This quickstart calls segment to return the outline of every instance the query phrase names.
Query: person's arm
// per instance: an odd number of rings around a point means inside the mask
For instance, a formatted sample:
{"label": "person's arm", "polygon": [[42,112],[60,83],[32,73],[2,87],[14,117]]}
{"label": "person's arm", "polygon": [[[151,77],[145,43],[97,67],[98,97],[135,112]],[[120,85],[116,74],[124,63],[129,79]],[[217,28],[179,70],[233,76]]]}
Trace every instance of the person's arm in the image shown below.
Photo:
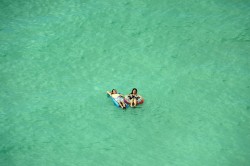
{"label": "person's arm", "polygon": [[107,91],[107,95],[108,94],[111,96],[112,95],[111,92]]}
{"label": "person's arm", "polygon": [[142,96],[138,95],[139,98],[143,99]]}

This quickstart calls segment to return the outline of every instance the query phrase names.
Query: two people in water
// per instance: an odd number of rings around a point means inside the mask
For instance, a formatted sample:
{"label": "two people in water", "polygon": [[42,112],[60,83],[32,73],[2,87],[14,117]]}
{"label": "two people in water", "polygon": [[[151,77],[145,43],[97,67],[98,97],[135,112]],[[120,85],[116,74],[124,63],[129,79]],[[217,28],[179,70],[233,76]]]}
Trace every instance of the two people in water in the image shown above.
{"label": "two people in water", "polygon": [[[137,94],[137,89],[135,88],[133,88],[130,94],[126,95],[125,98],[126,102],[130,104],[131,107],[136,107],[138,103],[141,103],[143,99],[140,95]],[[108,94],[113,98],[114,98],[115,101],[117,101],[121,108],[126,109],[126,105],[124,100],[124,96],[122,94],[118,94],[116,89],[113,89],[111,92],[107,91],[107,95]]]}

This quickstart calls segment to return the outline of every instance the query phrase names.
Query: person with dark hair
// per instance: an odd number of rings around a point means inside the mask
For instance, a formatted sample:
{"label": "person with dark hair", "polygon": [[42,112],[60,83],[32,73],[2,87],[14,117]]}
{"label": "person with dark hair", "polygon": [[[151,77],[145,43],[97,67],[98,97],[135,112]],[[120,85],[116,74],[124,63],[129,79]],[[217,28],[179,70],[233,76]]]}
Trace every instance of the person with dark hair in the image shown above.
{"label": "person with dark hair", "polygon": [[122,94],[118,94],[116,89],[112,89],[112,91],[111,92],[107,91],[107,95],[108,93],[119,105],[122,109],[126,109],[126,105],[124,101],[123,95]]}
{"label": "person with dark hair", "polygon": [[128,96],[130,106],[132,107],[136,107],[139,102],[140,105],[143,101],[143,100],[142,96],[138,95],[137,93],[137,89],[135,88],[133,88],[131,92]]}

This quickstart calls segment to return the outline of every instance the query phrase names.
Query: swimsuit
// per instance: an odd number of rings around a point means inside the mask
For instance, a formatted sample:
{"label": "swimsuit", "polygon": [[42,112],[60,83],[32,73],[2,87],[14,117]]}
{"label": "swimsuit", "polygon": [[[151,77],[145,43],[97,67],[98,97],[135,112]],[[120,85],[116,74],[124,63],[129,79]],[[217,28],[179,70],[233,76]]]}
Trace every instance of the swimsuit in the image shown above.
{"label": "swimsuit", "polygon": [[139,101],[140,97],[139,96],[135,96],[130,94],[128,97],[130,100],[134,98],[138,101]]}
{"label": "swimsuit", "polygon": [[113,98],[118,102],[124,102],[124,100],[121,96],[117,96],[119,97]]}

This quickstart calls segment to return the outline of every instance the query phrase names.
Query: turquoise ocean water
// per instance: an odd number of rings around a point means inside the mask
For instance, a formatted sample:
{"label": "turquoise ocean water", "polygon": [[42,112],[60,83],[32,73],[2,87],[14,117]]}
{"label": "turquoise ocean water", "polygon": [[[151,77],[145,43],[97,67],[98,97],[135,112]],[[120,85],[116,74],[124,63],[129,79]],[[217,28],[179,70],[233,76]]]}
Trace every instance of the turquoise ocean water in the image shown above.
{"label": "turquoise ocean water", "polygon": [[[101,1],[86,0],[58,1],[42,0],[13,1],[1,0],[0,5],[0,166],[7,166],[200,166],[250,166],[250,0],[207,0],[201,1],[193,0],[185,1],[163,0],[127,0],[117,1],[113,0]],[[115,88],[123,94],[129,93],[134,86],[138,89],[138,93],[145,98],[145,103],[138,108],[123,110],[115,107],[106,95],[106,91]]]}

